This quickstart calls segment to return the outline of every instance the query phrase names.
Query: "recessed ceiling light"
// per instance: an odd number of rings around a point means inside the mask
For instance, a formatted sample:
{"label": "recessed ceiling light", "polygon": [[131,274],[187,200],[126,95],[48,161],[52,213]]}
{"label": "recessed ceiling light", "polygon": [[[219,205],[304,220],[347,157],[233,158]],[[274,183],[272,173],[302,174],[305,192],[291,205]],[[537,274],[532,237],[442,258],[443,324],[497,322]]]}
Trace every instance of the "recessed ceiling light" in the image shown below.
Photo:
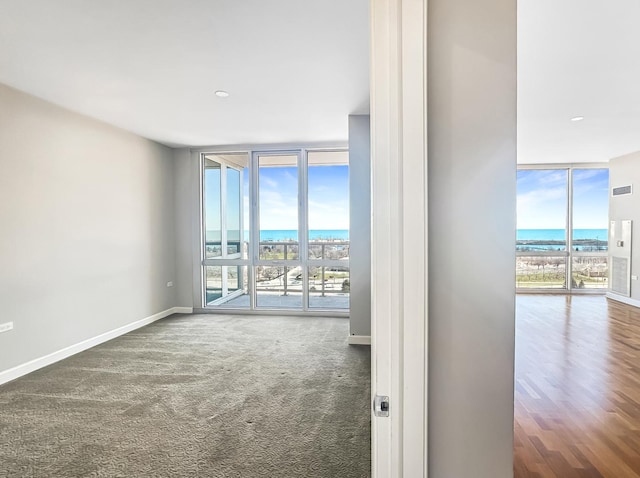
{"label": "recessed ceiling light", "polygon": [[584,117],[582,116],[576,116],[571,118],[571,121],[576,122],[584,120]]}
{"label": "recessed ceiling light", "polygon": [[215,90],[215,95],[222,98],[225,98],[229,96],[229,94],[227,91],[221,90],[217,90],[216,92]]}

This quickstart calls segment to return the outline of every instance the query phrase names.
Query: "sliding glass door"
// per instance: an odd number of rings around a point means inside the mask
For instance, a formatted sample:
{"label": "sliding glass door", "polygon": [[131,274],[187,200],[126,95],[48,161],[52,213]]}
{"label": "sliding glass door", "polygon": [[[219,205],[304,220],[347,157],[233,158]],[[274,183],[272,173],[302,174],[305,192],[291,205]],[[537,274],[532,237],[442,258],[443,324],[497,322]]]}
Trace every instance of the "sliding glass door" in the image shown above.
{"label": "sliding glass door", "polygon": [[225,153],[203,154],[204,304],[209,307],[238,309],[348,310],[350,289],[349,262],[349,239],[348,152],[295,150],[229,154]]}
{"label": "sliding glass door", "polygon": [[215,306],[224,304],[236,308],[246,308],[250,307],[248,264],[249,238],[245,230],[245,221],[244,204],[248,197],[248,154],[203,155],[203,219],[204,239],[203,264],[204,306]]}
{"label": "sliding glass door", "polygon": [[303,305],[302,269],[300,257],[301,220],[300,207],[300,154],[264,153],[255,153],[254,158],[254,166],[257,171],[257,192],[255,240],[259,246],[255,252],[255,285],[256,307],[261,308],[287,309],[292,308],[301,309]]}

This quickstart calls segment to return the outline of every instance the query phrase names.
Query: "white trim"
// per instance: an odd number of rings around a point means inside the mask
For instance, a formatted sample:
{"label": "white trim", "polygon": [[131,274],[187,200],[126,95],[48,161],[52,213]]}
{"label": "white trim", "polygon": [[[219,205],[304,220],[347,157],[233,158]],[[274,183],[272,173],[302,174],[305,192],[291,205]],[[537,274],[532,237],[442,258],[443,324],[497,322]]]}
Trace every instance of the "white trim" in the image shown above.
{"label": "white trim", "polygon": [[305,317],[319,317],[330,318],[349,319],[350,316],[348,311],[343,312],[339,312],[339,309],[315,309],[304,311],[301,309],[278,309],[268,308],[252,310],[245,308],[225,308],[221,305],[216,307],[200,308],[195,308],[193,313],[198,314],[225,315],[260,316],[282,316]]}
{"label": "white trim", "polygon": [[568,296],[577,295],[604,295],[607,293],[607,289],[603,288],[593,288],[591,289],[587,288],[583,289],[575,288],[570,290],[564,289],[554,289],[550,288],[546,289],[538,288],[516,288],[516,295],[564,295]]}
{"label": "white trim", "polygon": [[371,85],[372,259],[372,395],[390,396],[390,417],[372,417],[372,477],[377,478],[410,476],[427,477],[428,325],[427,244],[427,53],[427,0],[371,0]]}
{"label": "white trim", "polygon": [[192,217],[191,232],[192,254],[192,294],[194,307],[202,307],[206,305],[206,294],[204,284],[204,270],[203,261],[205,257],[203,245],[205,239],[204,222],[204,176],[203,172],[204,158],[204,153],[197,153],[191,150],[192,184],[196,185],[192,190],[192,205],[191,209]]}
{"label": "white trim", "polygon": [[193,314],[193,307],[175,307],[169,310],[172,310],[172,313],[179,314]]}
{"label": "white trim", "polygon": [[399,386],[392,381],[397,375],[391,367],[400,363],[396,344],[398,335],[397,328],[391,319],[396,317],[397,305],[396,288],[391,286],[397,283],[397,274],[393,268],[399,262],[392,260],[389,253],[397,250],[398,244],[393,244],[391,231],[400,232],[396,221],[399,215],[397,185],[397,174],[392,178],[392,164],[397,162],[397,136],[392,125],[397,124],[398,95],[397,86],[399,73],[397,65],[398,31],[397,7],[393,0],[371,0],[371,59],[370,63],[371,157],[371,197],[372,201],[371,242],[371,330],[372,342],[371,346],[372,368],[371,388],[372,400],[378,395],[390,397],[390,415],[385,418],[372,417],[372,478],[401,477],[402,473],[399,462],[401,451],[399,420]]}
{"label": "white trim", "polygon": [[402,202],[402,280],[401,284],[402,320],[401,338],[402,346],[400,370],[402,377],[402,466],[403,476],[424,477],[428,476],[428,366],[428,272],[427,255],[428,241],[427,110],[427,0],[401,1],[401,90],[402,94],[401,151],[402,184],[399,190]]}
{"label": "white trim", "polygon": [[578,169],[609,169],[609,162],[590,162],[588,163],[537,163],[533,164],[529,163],[517,163],[517,170],[530,170],[563,169],[567,169],[571,168]]}
{"label": "white trim", "polygon": [[349,335],[348,340],[349,345],[371,345],[371,336],[355,335]]}
{"label": "white trim", "polygon": [[169,316],[176,313],[191,313],[192,308],[186,307],[174,307],[145,318],[107,332],[36,359],[30,361],[7,370],[0,373],[0,385],[16,379],[27,374],[76,354],[100,344]]}
{"label": "white trim", "polygon": [[605,295],[606,298],[610,299],[630,305],[635,307],[639,307],[640,309],[640,301],[636,299],[630,299],[632,298],[622,296],[611,292],[607,292]]}
{"label": "white trim", "polygon": [[572,256],[573,250],[573,204],[573,168],[569,168],[567,171],[567,196],[565,232],[565,243],[568,247],[569,257],[565,262],[565,282],[566,288],[570,290],[572,285],[573,271],[573,260]]}
{"label": "white trim", "polygon": [[306,149],[301,149],[298,159],[299,170],[298,175],[299,179],[298,210],[298,229],[299,239],[298,237],[299,256],[302,260],[300,265],[302,274],[302,307],[305,311],[309,309],[309,271],[310,261],[308,251],[309,236],[308,219],[309,212],[308,207],[308,154]]}
{"label": "white trim", "polygon": [[213,145],[201,147],[190,148],[191,153],[232,153],[259,152],[269,153],[305,149],[312,151],[341,151],[348,150],[348,142],[341,141],[333,142],[311,142],[297,143],[251,144],[229,145]]}

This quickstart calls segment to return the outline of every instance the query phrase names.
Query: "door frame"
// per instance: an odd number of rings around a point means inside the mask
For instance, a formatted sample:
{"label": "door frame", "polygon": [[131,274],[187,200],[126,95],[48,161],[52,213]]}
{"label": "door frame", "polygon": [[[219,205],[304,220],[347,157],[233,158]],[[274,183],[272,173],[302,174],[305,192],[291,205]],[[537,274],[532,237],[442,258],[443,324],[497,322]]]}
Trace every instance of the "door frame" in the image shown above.
{"label": "door frame", "polygon": [[381,395],[390,397],[389,417],[372,417],[372,474],[374,478],[427,476],[428,418],[428,362],[427,213],[427,0],[371,0],[371,74],[372,263],[372,396]]}
{"label": "door frame", "polygon": [[[223,158],[208,159],[220,165],[220,216],[221,258],[207,259],[203,252],[202,267],[221,267],[221,285],[222,297],[211,302],[212,304],[225,302],[242,294],[241,285],[236,292],[228,295],[228,277],[227,273],[229,267],[245,267],[247,261],[242,259],[242,236],[240,240],[240,250],[234,254],[228,254],[228,210],[227,206],[228,196],[228,172],[231,168],[239,173],[240,193],[242,193],[243,171],[241,166]],[[206,244],[206,205],[203,197],[201,215],[202,226],[201,237],[202,244]],[[202,154],[200,159],[202,172],[202,189],[204,194],[206,181],[205,174],[206,154]],[[244,218],[241,195],[239,199],[239,223],[240,231],[243,231]],[[203,273],[202,293],[204,298],[204,305],[206,306],[206,297],[207,291],[205,274]],[[238,273],[238,281],[241,281],[241,277]]]}
{"label": "door frame", "polygon": [[[253,150],[250,154],[250,205],[251,226],[250,255],[252,267],[266,266],[281,267],[285,270],[285,278],[291,268],[299,267],[302,275],[302,307],[290,309],[303,312],[307,309],[306,304],[307,294],[305,286],[307,279],[303,259],[306,252],[306,242],[302,239],[306,238],[305,220],[306,190],[304,166],[304,159],[305,151],[301,149],[292,149],[288,150]],[[261,231],[260,216],[260,158],[272,156],[290,156],[296,158],[297,194],[296,209],[297,207],[298,259],[272,260],[260,259],[260,235]],[[254,272],[253,281],[250,287],[252,298],[253,309],[258,311],[265,310],[272,310],[272,307],[258,306],[257,276]]]}

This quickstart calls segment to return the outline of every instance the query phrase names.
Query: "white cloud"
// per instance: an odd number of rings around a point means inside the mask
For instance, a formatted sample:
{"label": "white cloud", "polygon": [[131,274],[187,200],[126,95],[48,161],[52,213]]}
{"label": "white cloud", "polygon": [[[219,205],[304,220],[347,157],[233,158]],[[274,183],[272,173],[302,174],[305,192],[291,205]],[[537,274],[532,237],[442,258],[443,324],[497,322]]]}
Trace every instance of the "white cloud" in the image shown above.
{"label": "white cloud", "polygon": [[561,229],[565,227],[566,219],[567,189],[563,186],[550,188],[534,190],[517,195],[517,216],[519,229]]}
{"label": "white cloud", "polygon": [[297,205],[298,203],[296,195],[291,193],[267,190],[260,190],[260,228],[264,230],[282,230],[297,229],[298,223],[298,212]]}
{"label": "white cloud", "polygon": [[325,201],[309,201],[309,229],[349,229],[349,212],[348,204],[344,201],[339,199],[335,200],[329,198]]}
{"label": "white cloud", "polygon": [[263,175],[261,175],[259,179],[259,188],[261,192],[266,189],[271,189],[273,190],[278,189],[279,183],[271,178],[267,176]]}

